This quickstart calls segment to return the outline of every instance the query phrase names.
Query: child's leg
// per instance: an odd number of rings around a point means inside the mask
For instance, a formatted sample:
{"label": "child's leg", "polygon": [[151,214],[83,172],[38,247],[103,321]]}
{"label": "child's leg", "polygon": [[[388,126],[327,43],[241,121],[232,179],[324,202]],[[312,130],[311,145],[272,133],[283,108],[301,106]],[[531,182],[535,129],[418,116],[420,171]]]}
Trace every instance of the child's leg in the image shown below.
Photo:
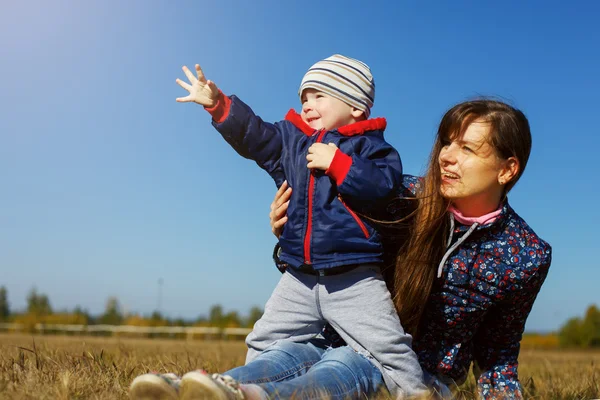
{"label": "child's leg", "polygon": [[394,395],[402,393],[406,396],[414,395],[425,391],[422,371],[416,355],[412,349],[412,337],[404,332],[389,292],[377,266],[361,266],[347,273],[320,278],[319,296],[323,314],[327,320],[346,342],[350,346],[359,352],[373,358],[373,362],[381,368],[388,388]]}
{"label": "child's leg", "polygon": [[297,343],[285,340],[278,342],[271,346],[261,353],[251,362],[243,366],[232,369],[223,373],[232,377],[241,383],[256,383],[275,382],[287,380],[295,378],[304,374],[316,363],[320,360],[326,348],[316,346],[311,343]]}
{"label": "child's leg", "polygon": [[[347,346],[320,351],[320,359],[305,373],[287,378],[260,382],[252,384],[242,382],[230,376],[219,374],[210,375],[199,372],[193,372],[185,375],[182,379],[182,384],[179,398],[183,400],[192,399],[239,399],[254,400],[295,399],[302,400],[326,398],[333,400],[372,398],[380,392],[385,395],[385,387],[381,372],[365,357],[357,353]],[[255,361],[242,368],[246,368],[270,353],[267,349]],[[305,344],[285,343],[295,346],[306,346]]]}
{"label": "child's leg", "polygon": [[247,399],[266,399],[267,393],[255,384],[279,383],[297,378],[307,373],[312,366],[320,361],[326,350],[318,343],[296,343],[289,341],[280,341],[259,354],[253,361],[244,366],[232,369],[221,374],[211,375],[203,371],[193,371],[183,376],[181,380],[181,388],[179,392],[180,399],[214,399],[229,398],[234,399],[243,397]]}
{"label": "child's leg", "polygon": [[245,340],[248,348],[246,364],[254,360],[256,356],[279,340],[290,340],[294,342],[306,342],[313,338],[321,332],[325,323],[318,307],[316,295],[316,277],[292,271],[284,273],[280,281],[266,304],[264,313],[260,320],[256,322],[252,331]]}
{"label": "child's leg", "polygon": [[[313,365],[320,361],[327,348],[327,342],[324,340],[307,343],[296,343],[289,341],[280,341],[263,352],[253,361],[247,365],[230,370],[224,373],[242,384],[262,384],[270,382],[281,382],[291,380],[306,374]],[[209,374],[204,371],[197,370],[186,374],[181,378],[173,374],[165,374],[151,373],[138,376],[133,381],[130,388],[130,398],[137,400],[162,400],[184,398],[214,398],[216,393],[221,393],[223,388],[216,384]],[[259,389],[258,393],[265,393]]]}
{"label": "child's leg", "polygon": [[272,382],[259,385],[267,394],[270,399],[314,399],[325,398],[333,400],[373,398],[381,390],[385,391],[381,372],[368,360],[355,352],[347,346],[326,350],[320,360],[310,368],[307,373],[297,378],[280,382]]}

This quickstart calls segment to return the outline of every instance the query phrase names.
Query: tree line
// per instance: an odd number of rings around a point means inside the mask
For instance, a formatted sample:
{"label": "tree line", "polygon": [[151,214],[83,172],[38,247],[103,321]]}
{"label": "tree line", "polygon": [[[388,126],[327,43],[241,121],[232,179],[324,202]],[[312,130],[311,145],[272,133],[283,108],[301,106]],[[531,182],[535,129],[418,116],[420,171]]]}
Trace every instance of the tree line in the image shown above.
{"label": "tree line", "polygon": [[561,328],[559,332],[559,340],[561,345],[565,347],[574,347],[585,348],[600,347],[600,311],[596,305],[590,305],[586,311],[583,318],[575,317],[568,320]]}
{"label": "tree line", "polygon": [[113,325],[156,326],[208,326],[220,328],[227,328],[240,327],[251,328],[262,315],[262,309],[256,306],[251,308],[246,316],[242,316],[236,311],[225,312],[222,306],[218,304],[211,306],[208,316],[201,316],[192,320],[180,318],[169,318],[163,315],[159,311],[155,311],[149,315],[142,315],[138,313],[125,313],[116,297],[108,297],[104,312],[98,315],[92,315],[78,306],[71,310],[53,310],[48,295],[38,292],[36,288],[32,288],[27,297],[27,308],[19,312],[11,311],[8,299],[8,292],[5,286],[0,286],[0,322],[9,322],[23,324],[26,330],[32,330],[37,323],[50,324],[65,324],[88,325],[102,324]]}
{"label": "tree line", "polygon": [[[211,307],[208,316],[201,316],[192,321],[179,318],[170,319],[156,311],[146,316],[135,313],[125,313],[116,297],[108,297],[104,312],[99,315],[92,315],[79,307],[75,307],[72,311],[54,311],[47,295],[39,292],[34,288],[27,295],[27,309],[21,312],[12,312],[9,305],[7,288],[0,286],[0,322],[11,322],[23,324],[28,330],[32,330],[36,323],[55,324],[68,324],[91,325],[97,324],[147,326],[208,326],[222,328],[241,327],[252,328],[254,324],[262,315],[263,311],[258,307],[252,307],[247,316],[242,316],[236,311],[225,312],[222,306],[217,304]],[[591,305],[587,309],[583,317],[573,317],[563,324],[557,333],[550,336],[558,337],[558,342],[561,347],[568,347],[587,348],[600,347],[600,309],[595,305]]]}

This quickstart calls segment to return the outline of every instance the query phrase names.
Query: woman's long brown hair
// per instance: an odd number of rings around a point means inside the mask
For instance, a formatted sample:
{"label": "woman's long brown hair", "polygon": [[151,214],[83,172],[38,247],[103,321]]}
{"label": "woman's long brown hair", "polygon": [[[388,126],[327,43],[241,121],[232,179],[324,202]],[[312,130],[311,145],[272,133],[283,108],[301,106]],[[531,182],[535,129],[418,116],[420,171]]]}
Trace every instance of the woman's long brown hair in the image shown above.
{"label": "woman's long brown hair", "polygon": [[418,328],[436,277],[437,267],[445,252],[449,226],[447,215],[449,201],[443,197],[440,190],[441,182],[441,170],[438,159],[444,143],[461,136],[472,122],[476,120],[488,122],[491,128],[490,135],[490,144],[501,158],[515,157],[519,163],[519,173],[505,186],[505,193],[511,189],[523,173],[528,160],[531,147],[531,136],[528,121],[522,112],[502,102],[488,99],[482,99],[460,103],[451,108],[442,118],[428,164],[428,168],[417,193],[418,206],[413,215],[409,236],[398,254],[392,287],[394,302],[404,329],[414,336],[418,336]]}

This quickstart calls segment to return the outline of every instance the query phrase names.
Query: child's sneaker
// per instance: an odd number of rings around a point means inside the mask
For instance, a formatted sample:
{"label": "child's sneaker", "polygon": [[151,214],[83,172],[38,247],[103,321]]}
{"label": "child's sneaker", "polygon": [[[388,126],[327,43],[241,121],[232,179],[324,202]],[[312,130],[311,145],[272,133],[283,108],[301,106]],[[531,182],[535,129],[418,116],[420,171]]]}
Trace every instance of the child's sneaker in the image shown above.
{"label": "child's sneaker", "polygon": [[130,398],[136,400],[174,400],[178,399],[178,392],[181,380],[176,374],[172,373],[163,374],[153,373],[150,373],[138,376],[133,381],[130,387]]}
{"label": "child's sneaker", "polygon": [[218,400],[244,400],[245,398],[238,382],[230,376],[218,374],[209,375],[206,371],[200,370],[187,373],[181,378],[180,395],[180,399],[185,400],[197,399]]}

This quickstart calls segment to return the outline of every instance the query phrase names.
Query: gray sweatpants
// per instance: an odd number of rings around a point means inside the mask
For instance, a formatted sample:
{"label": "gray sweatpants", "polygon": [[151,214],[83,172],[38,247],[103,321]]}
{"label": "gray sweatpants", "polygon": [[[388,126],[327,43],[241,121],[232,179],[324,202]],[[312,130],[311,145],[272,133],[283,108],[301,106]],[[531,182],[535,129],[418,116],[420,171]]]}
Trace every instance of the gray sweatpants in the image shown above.
{"label": "gray sweatpants", "polygon": [[253,330],[246,339],[248,350],[246,361],[247,364],[268,347],[279,340],[290,340],[296,342],[302,342],[312,339],[321,332],[327,322],[334,328],[346,343],[356,351],[365,355],[381,370],[387,388],[394,397],[401,397],[417,395],[427,390],[423,382],[423,374],[416,355],[412,349],[412,337],[403,330],[388,290],[377,265],[364,265],[343,274],[331,276],[317,276],[305,274],[289,268],[283,275],[266,305],[263,316],[254,326]]}

